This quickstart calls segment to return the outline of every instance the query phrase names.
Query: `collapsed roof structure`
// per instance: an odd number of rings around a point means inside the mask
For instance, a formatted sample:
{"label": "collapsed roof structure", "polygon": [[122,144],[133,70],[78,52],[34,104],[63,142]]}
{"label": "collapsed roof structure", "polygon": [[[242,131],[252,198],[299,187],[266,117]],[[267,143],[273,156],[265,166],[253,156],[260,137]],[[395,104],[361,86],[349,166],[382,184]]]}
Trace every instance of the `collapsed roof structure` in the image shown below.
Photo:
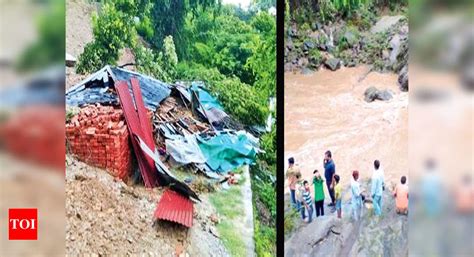
{"label": "collapsed roof structure", "polygon": [[116,67],[106,66],[66,91],[66,106],[84,107],[92,105],[104,105],[121,107],[141,176],[146,187],[164,186],[169,187],[158,203],[155,213],[156,218],[179,223],[188,227],[192,226],[193,206],[191,199],[199,202],[199,198],[187,184],[178,180],[169,170],[167,166],[186,166],[202,173],[211,178],[219,178],[219,174],[228,172],[245,164],[253,163],[259,150],[258,139],[243,130],[241,125],[226,114],[220,103],[208,92],[202,82],[168,84],[143,74]]}

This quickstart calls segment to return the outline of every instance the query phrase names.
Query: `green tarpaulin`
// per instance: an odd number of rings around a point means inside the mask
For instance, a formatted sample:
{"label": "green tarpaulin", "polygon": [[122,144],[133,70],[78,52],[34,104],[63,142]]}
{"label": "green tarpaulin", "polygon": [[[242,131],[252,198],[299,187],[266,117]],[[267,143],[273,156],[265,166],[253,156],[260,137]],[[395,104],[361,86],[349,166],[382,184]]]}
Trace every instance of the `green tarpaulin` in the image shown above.
{"label": "green tarpaulin", "polygon": [[251,164],[255,161],[257,152],[259,151],[258,144],[258,139],[243,131],[240,131],[235,133],[222,133],[210,138],[205,138],[197,136],[199,146],[207,161],[206,162],[209,167],[214,171],[219,172],[227,172],[235,169],[245,164]]}

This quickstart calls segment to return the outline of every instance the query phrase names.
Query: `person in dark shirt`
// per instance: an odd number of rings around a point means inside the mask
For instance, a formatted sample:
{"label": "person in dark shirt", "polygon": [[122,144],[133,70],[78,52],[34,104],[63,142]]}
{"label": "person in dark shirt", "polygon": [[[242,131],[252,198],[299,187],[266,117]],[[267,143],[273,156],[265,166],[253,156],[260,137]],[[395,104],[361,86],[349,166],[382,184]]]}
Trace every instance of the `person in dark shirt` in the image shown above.
{"label": "person in dark shirt", "polygon": [[335,173],[335,165],[333,160],[332,159],[332,154],[329,150],[325,152],[324,162],[325,176],[327,188],[331,199],[331,203],[327,205],[330,206],[335,206],[335,200],[334,189],[330,187],[333,181],[333,177]]}

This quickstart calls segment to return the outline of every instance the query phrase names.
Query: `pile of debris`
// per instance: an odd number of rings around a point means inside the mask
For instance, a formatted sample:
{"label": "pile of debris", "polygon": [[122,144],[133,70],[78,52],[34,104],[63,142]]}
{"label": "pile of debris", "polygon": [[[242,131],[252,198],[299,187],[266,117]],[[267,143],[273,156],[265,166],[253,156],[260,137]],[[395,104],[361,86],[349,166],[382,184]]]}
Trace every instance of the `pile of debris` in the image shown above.
{"label": "pile of debris", "polygon": [[[175,222],[188,227],[192,227],[193,211],[193,201],[201,201],[189,186],[191,182],[178,180],[168,169],[173,166],[185,167],[194,172],[200,171],[210,178],[219,179],[226,173],[243,165],[254,163],[258,149],[258,139],[243,130],[241,126],[226,114],[217,99],[207,92],[203,83],[197,82],[169,85],[148,76],[120,68],[106,66],[66,92],[66,103],[68,107],[77,106],[82,110],[67,123],[67,137],[70,142],[71,152],[90,165],[106,168],[123,181],[132,176],[141,178],[146,187],[151,188],[158,186],[169,187],[158,202],[154,218]],[[141,177],[137,173],[129,171],[139,170]]]}
{"label": "pile of debris", "polygon": [[132,166],[131,159],[132,161],[129,143],[130,137],[124,121],[123,113],[121,109],[116,109],[111,106],[102,106],[99,104],[87,106],[84,108],[66,124],[66,138],[69,151],[73,154],[80,160],[97,167],[106,169],[115,176],[123,180],[127,179],[131,172]]}

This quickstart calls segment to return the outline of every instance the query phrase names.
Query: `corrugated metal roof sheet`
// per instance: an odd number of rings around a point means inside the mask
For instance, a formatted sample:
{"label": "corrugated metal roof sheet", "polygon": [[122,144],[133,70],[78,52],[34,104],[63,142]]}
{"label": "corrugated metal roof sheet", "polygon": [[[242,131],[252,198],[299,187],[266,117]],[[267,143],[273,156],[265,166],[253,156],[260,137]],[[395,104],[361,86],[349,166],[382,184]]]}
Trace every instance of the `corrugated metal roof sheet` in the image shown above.
{"label": "corrugated metal roof sheet", "polygon": [[[143,129],[146,125],[141,124],[140,119],[129,91],[128,83],[125,81],[119,81],[115,87],[118,94],[130,134],[132,137],[137,136],[143,139],[151,137],[151,135],[146,136],[145,134],[147,129]],[[134,151],[137,158],[141,174],[143,178],[146,187],[153,187],[157,186],[158,181],[156,180],[158,179],[154,162],[151,158],[145,155],[142,151],[136,140],[131,140]],[[141,94],[135,93],[135,100],[141,97]],[[146,115],[145,113],[140,115]],[[143,102],[139,101],[141,103]]]}
{"label": "corrugated metal roof sheet", "polygon": [[160,219],[178,223],[183,225],[187,227],[192,227],[193,221],[193,204],[191,200],[167,188],[157,205],[154,215],[155,219]]}
{"label": "corrugated metal roof sheet", "polygon": [[144,104],[148,110],[155,111],[161,101],[168,97],[171,91],[169,85],[163,82],[148,76],[121,68],[107,66],[106,66],[88,77],[84,80],[67,90],[65,98],[66,100],[66,104],[72,106],[82,106],[86,104],[92,104],[99,103],[116,105],[118,102],[117,96],[113,90],[113,85],[121,81],[128,81],[132,78],[136,78],[140,83],[140,87],[143,97]]}

